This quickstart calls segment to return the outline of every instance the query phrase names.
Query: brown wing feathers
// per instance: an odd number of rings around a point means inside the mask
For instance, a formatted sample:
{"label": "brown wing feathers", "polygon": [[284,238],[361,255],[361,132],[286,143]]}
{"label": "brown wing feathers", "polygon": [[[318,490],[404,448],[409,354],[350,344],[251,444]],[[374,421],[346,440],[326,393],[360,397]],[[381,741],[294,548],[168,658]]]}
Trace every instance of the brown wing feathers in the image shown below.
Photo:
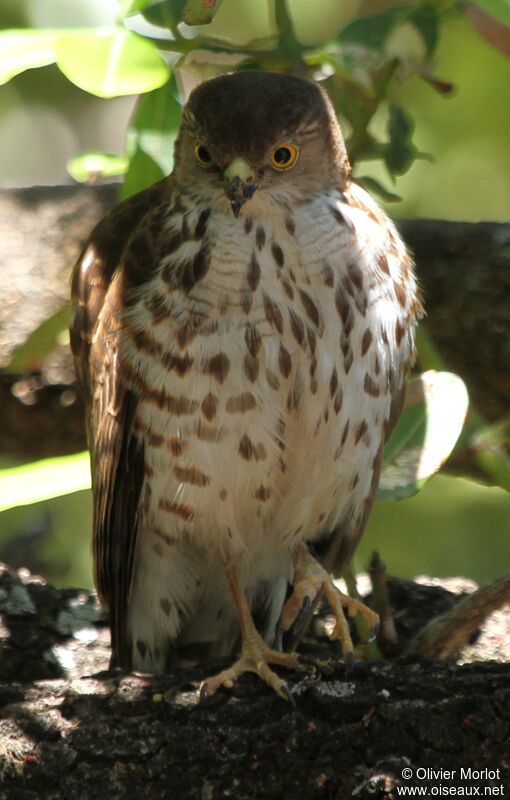
{"label": "brown wing feathers", "polygon": [[71,342],[78,378],[87,406],[87,424],[93,480],[93,546],[95,559],[95,581],[99,596],[110,612],[112,635],[112,664],[129,666],[130,644],[126,639],[126,618],[137,532],[137,513],[143,481],[144,457],[142,442],[135,436],[132,427],[138,397],[121,380],[118,355],[120,331],[120,314],[123,302],[124,272],[122,257],[127,243],[161,192],[161,186],[157,186],[128,200],[108,215],[92,233],[74,269],[72,280],[73,311],[71,329]]}

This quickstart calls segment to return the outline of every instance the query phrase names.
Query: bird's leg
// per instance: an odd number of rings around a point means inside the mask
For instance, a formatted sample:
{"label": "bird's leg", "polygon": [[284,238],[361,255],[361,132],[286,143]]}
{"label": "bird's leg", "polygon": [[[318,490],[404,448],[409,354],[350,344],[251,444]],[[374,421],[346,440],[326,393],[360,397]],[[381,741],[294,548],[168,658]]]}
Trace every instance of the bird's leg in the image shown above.
{"label": "bird's leg", "polygon": [[310,607],[322,592],[325,596],[335,619],[335,626],[331,635],[332,639],[340,641],[344,659],[348,660],[352,658],[353,647],[348,624],[344,611],[344,607],[349,617],[353,617],[358,613],[362,614],[369,624],[370,629],[376,629],[380,620],[377,614],[359,600],[344,594],[336,587],[331,576],[311,554],[305,544],[299,544],[294,552],[294,581],[293,592],[283,608],[280,623],[281,628],[285,631],[289,630],[300,614],[303,607]]}
{"label": "bird's leg", "polygon": [[214,694],[219,687],[224,686],[230,689],[239,676],[246,672],[254,672],[273,689],[282,699],[290,699],[290,693],[286,683],[270,669],[269,664],[273,664],[292,669],[304,669],[295,653],[281,653],[270,648],[265,642],[255,627],[248,602],[240,584],[238,570],[233,564],[227,564],[225,570],[231,593],[239,616],[242,640],[242,646],[240,658],[229,668],[203,681],[200,688],[201,699],[205,699]]}

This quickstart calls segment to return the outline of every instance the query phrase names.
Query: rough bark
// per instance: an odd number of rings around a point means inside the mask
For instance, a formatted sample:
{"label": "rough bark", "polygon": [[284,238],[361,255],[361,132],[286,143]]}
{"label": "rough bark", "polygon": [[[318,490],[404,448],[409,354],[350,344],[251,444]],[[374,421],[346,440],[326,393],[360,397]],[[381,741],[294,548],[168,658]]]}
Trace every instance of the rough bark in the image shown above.
{"label": "rough bark", "polygon": [[71,268],[89,232],[95,224],[115,203],[117,192],[115,184],[96,188],[77,186],[32,187],[27,189],[9,189],[0,191],[0,291],[2,298],[0,313],[0,366],[6,366],[13,350],[26,339],[32,330],[69,298],[68,281]]}
{"label": "rough bark", "polygon": [[448,366],[465,380],[469,388],[472,402],[488,421],[507,415],[510,404],[510,372],[504,365],[510,364],[510,224],[485,222],[471,223],[428,220],[401,220],[397,224],[415,256],[419,278],[423,288],[427,316],[426,327]]}
{"label": "rough bark", "polygon": [[[229,797],[238,800],[301,800],[396,799],[402,786],[426,787],[438,797],[437,787],[463,787],[468,797],[491,786],[492,796],[505,796],[510,784],[510,663],[479,662],[460,665],[413,657],[356,666],[351,672],[335,660],[324,661],[323,674],[289,676],[296,700],[295,708],[279,699],[255,677],[244,676],[233,690],[223,692],[204,706],[198,705],[198,681],[219,666],[211,663],[194,669],[176,669],[164,676],[129,675],[107,670],[108,648],[105,617],[89,592],[71,589],[57,590],[23,570],[0,570],[0,610],[3,622],[0,634],[0,800],[96,800],[100,798],[167,800],[216,800]],[[390,597],[397,610],[397,628],[402,641],[411,636],[432,615],[454,607],[460,598],[440,585],[421,585],[408,581],[390,581]],[[494,628],[487,628],[475,646],[477,658],[490,656]],[[464,581],[448,582],[449,589],[466,589]],[[507,608],[506,651],[510,642],[510,614]],[[484,771],[462,775],[461,769]]]}
{"label": "rough bark", "polygon": [[469,639],[492,612],[510,602],[510,575],[508,574],[466,596],[453,608],[435,618],[417,633],[406,648],[406,653],[421,653],[442,660],[459,656]]}
{"label": "rough bark", "polygon": [[[427,326],[447,365],[462,376],[468,384],[473,402],[486,420],[494,420],[508,413],[510,398],[510,371],[503,368],[510,360],[510,224],[449,222],[429,220],[401,220],[398,224],[416,259],[427,312]],[[11,353],[27,335],[67,298],[67,282],[70,268],[91,228],[116,202],[117,185],[91,187],[73,186],[38,187],[0,192],[0,290],[3,300],[0,312],[0,366],[8,363]],[[68,363],[65,368],[33,373],[29,388],[19,385],[18,376],[4,376],[0,388],[0,400],[3,412],[0,424],[0,451],[17,456],[39,457],[75,451],[83,447],[82,409],[72,398]],[[34,426],[41,426],[41,435],[33,437]]]}
{"label": "rough bark", "polygon": [[84,422],[84,406],[73,384],[59,383],[48,383],[42,373],[36,373],[23,376],[0,373],[0,453],[29,460],[71,454],[86,449],[86,440]]}

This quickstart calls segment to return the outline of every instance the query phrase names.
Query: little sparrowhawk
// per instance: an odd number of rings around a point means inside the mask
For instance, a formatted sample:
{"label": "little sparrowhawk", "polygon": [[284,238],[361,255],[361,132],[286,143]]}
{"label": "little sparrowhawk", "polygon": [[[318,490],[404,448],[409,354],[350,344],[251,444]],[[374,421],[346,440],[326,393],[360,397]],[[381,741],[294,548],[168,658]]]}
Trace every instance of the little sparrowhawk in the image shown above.
{"label": "little sparrowhawk", "polygon": [[[421,308],[410,256],[391,222],[368,195],[353,182],[341,132],[328,97],[316,84],[287,75],[245,71],[215,78],[196,87],[184,109],[172,175],[117,206],[93,231],[73,272],[72,348],[86,404],[93,487],[95,580],[99,595],[111,615],[112,665],[155,673],[174,663],[242,654],[232,667],[204,682],[202,693],[208,695],[246,671],[255,671],[282,696],[289,696],[286,684],[268,665],[299,667],[299,658],[275,647],[276,628],[290,629],[303,604],[324,593],[337,620],[333,636],[340,639],[346,657],[353,650],[343,609],[356,610],[361,604],[337,592],[328,570],[340,571],[360,538],[377,489],[383,444],[400,411],[405,377],[412,361],[415,322]],[[319,542],[326,559],[319,565],[307,545]]]}

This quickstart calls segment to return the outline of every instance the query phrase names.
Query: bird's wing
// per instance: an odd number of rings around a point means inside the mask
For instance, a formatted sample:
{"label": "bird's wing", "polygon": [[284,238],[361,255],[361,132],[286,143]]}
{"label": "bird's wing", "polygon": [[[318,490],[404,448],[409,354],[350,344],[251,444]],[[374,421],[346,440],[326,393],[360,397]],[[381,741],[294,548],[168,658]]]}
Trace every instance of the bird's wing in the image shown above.
{"label": "bird's wing", "polygon": [[129,665],[130,654],[126,633],[126,619],[137,533],[139,500],[144,478],[144,461],[143,442],[134,434],[133,425],[138,400],[136,392],[121,379],[119,352],[124,296],[127,280],[123,257],[128,243],[132,241],[144,218],[165,196],[169,189],[161,183],[129,199],[113,210],[92,232],[74,268],[72,279],[71,345],[79,384],[86,404],[87,432],[90,451],[93,495],[93,545],[95,582],[101,602],[110,609],[112,636],[112,665]]}
{"label": "bird's wing", "polygon": [[[403,408],[406,385],[405,378],[413,359],[413,353],[411,348],[406,362],[402,364],[401,373],[391,389],[389,417],[385,427],[385,435],[374,463],[373,477],[369,496],[366,502],[363,516],[358,526],[354,529],[349,525],[341,524],[325,538],[318,549],[321,561],[336,577],[340,576],[355,551],[364,530],[365,525],[377,493],[383,454],[384,445],[392,432]],[[393,256],[397,259],[403,275],[410,279],[409,299],[406,311],[407,317],[406,326],[412,326],[424,314],[421,302],[421,293],[414,283],[412,259],[394,227],[369,196],[355,184],[351,184],[350,191],[345,195],[349,204],[363,210],[387,229],[388,241],[393,245]]]}
{"label": "bird's wing", "polygon": [[354,530],[350,525],[346,526],[341,524],[325,537],[318,549],[318,553],[322,564],[337,578],[341,577],[345,569],[356,550],[363,533],[370,512],[376,497],[382,464],[384,446],[397,422],[403,406],[406,387],[404,383],[395,389],[391,397],[390,413],[386,429],[385,435],[374,463],[374,469],[370,494],[365,507],[365,512],[359,525]]}

